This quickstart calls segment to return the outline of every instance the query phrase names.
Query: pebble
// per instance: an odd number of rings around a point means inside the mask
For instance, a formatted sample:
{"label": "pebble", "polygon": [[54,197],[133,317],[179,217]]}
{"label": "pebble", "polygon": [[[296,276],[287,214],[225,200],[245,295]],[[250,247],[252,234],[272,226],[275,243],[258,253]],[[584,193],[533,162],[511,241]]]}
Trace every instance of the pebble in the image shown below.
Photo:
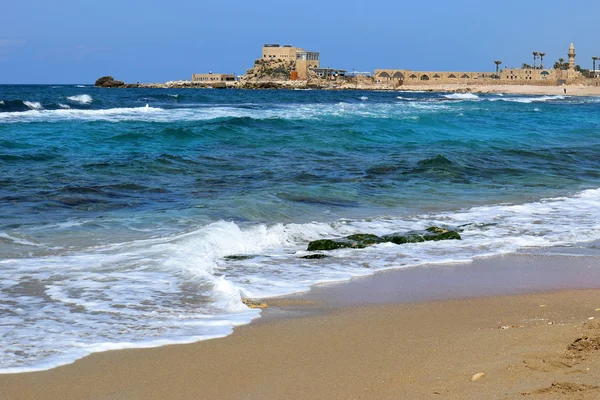
{"label": "pebble", "polygon": [[480,373],[474,374],[471,378],[471,380],[472,382],[477,380],[485,376],[485,373],[481,372]]}

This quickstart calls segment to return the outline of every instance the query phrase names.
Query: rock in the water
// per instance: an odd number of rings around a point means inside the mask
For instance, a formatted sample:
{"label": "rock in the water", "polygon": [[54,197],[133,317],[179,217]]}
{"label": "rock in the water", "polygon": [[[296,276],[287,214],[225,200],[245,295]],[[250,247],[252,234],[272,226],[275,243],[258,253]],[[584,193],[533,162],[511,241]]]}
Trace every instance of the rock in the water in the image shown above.
{"label": "rock in the water", "polygon": [[446,232],[438,233],[433,233],[425,234],[423,237],[425,241],[429,241],[450,240],[461,240],[461,237],[459,233],[455,231],[444,231]]}
{"label": "rock in the water", "polygon": [[410,233],[395,233],[388,235],[383,236],[383,239],[387,242],[395,243],[399,245],[409,243],[414,243],[423,242],[426,240],[420,234],[414,233],[408,232]]}
{"label": "rock in the water", "polygon": [[335,239],[337,240],[329,239],[323,239],[310,242],[307,249],[308,251],[327,250],[331,250],[343,248],[358,248],[356,242],[352,242],[344,239]]}
{"label": "rock in the water", "polygon": [[95,85],[97,87],[103,87],[107,88],[114,87],[120,87],[125,85],[124,82],[116,80],[111,76],[105,76],[96,80]]}
{"label": "rock in the water", "polygon": [[389,242],[397,244],[416,243],[427,241],[452,240],[461,240],[461,235],[457,232],[433,226],[424,231],[400,233],[395,233],[381,237],[371,234],[357,234],[348,236],[342,239],[323,239],[310,242],[307,251],[324,250],[332,250],[342,248],[364,248],[371,245],[380,243]]}
{"label": "rock in the water", "polygon": [[251,259],[255,257],[254,255],[231,255],[223,257],[225,260],[232,261],[239,261]]}
{"label": "rock in the water", "polygon": [[362,245],[367,246],[384,242],[384,239],[378,236],[371,234],[356,234],[348,236],[347,235],[346,239],[359,243]]}
{"label": "rock in the water", "polygon": [[323,239],[310,242],[307,251],[324,250],[330,250],[342,248],[364,248],[371,245],[384,242],[384,239],[372,234],[354,234],[341,239]]}
{"label": "rock in the water", "polygon": [[324,254],[316,253],[318,254],[312,254],[304,256],[302,256],[299,258],[306,259],[320,259],[327,258],[328,256]]}

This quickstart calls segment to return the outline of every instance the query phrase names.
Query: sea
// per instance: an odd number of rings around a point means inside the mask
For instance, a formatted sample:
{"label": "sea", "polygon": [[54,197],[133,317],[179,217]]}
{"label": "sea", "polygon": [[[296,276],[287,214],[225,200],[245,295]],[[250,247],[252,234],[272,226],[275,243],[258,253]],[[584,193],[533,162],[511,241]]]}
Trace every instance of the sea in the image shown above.
{"label": "sea", "polygon": [[[234,328],[260,317],[260,310],[246,308],[241,297],[262,298],[307,291],[317,283],[341,281],[382,270],[471,261],[476,257],[511,253],[534,248],[597,248],[600,237],[600,97],[380,91],[164,89],[102,89],[87,85],[4,85],[0,87],[0,361],[0,374],[40,370],[68,364],[88,354],[113,349],[152,347],[228,336]],[[403,244],[384,243],[361,249],[342,249],[326,252],[329,258],[305,259],[309,241],[361,233],[381,235],[423,229],[432,225],[459,230],[463,240]]]}

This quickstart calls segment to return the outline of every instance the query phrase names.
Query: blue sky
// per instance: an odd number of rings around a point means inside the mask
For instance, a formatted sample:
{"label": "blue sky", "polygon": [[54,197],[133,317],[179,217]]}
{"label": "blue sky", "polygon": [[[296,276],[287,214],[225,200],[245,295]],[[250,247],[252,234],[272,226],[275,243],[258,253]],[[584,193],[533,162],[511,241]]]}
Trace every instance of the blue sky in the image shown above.
{"label": "blue sky", "polygon": [[592,2],[568,5],[563,1],[534,1],[432,0],[425,2],[409,2],[394,0],[362,1],[315,0],[195,1],[182,0],[150,1],[104,0],[100,2],[65,0],[45,1],[4,1],[0,15],[0,83],[90,83],[104,74],[129,82],[158,82],[191,78],[191,74],[210,71],[243,74],[260,55],[263,43],[291,44],[321,53],[321,66],[371,72],[376,68],[400,68],[420,70],[494,70],[493,60],[502,59],[503,66],[518,67],[524,62],[533,63],[532,51],[546,52],[545,64],[550,66],[560,57],[565,58],[570,43],[575,42],[578,65],[591,68],[591,56],[600,56],[600,24],[598,18],[600,3]]}

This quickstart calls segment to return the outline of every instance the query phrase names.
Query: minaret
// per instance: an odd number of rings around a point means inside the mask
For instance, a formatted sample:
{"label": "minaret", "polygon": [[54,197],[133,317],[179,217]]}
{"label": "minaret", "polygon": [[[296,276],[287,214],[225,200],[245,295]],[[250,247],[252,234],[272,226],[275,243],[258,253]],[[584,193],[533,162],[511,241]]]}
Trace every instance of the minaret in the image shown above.
{"label": "minaret", "polygon": [[571,43],[569,49],[568,55],[569,61],[569,70],[574,71],[575,69],[575,55],[576,57],[574,45],[575,44]]}

